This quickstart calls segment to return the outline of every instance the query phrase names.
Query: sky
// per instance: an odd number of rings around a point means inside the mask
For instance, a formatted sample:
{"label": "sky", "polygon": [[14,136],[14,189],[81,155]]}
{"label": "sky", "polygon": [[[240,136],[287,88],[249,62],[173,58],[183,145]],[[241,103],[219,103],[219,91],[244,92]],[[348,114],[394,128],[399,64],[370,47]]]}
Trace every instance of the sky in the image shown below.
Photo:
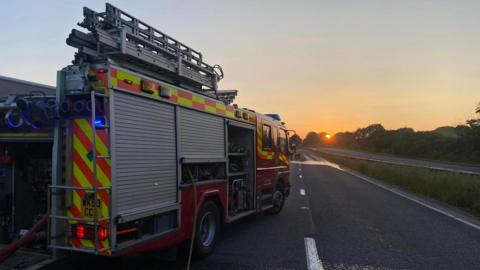
{"label": "sky", "polygon": [[[430,130],[440,126],[462,124],[467,119],[474,117],[474,109],[480,98],[480,1],[427,1],[417,0],[347,1],[341,0],[317,1],[214,1],[142,0],[130,1],[112,0],[111,3],[202,53],[206,63],[222,65],[226,77],[220,82],[220,89],[239,89],[239,95],[234,103],[264,113],[279,113],[289,128],[303,136],[309,131],[333,133],[355,129],[379,122],[389,129],[408,126],[418,130]],[[54,85],[57,70],[71,63],[75,50],[65,44],[65,40],[73,27],[83,19],[82,7],[87,6],[97,11],[104,11],[104,1],[19,1],[3,2],[0,11],[3,25],[0,41],[0,75]]]}

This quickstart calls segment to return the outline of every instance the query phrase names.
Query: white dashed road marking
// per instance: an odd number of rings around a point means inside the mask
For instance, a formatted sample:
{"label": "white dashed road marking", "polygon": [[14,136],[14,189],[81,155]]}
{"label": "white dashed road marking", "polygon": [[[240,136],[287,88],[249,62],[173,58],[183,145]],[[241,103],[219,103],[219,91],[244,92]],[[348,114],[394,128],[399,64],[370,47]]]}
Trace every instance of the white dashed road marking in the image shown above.
{"label": "white dashed road marking", "polygon": [[[307,267],[308,270],[324,270],[322,263],[319,257],[316,245],[315,239],[310,236],[315,235],[315,228],[309,206],[301,206],[300,209],[305,210],[308,215],[310,221],[310,225],[309,236],[304,238],[305,243],[305,247]],[[299,173],[298,177],[300,182],[303,183],[301,172],[303,170],[300,168],[301,164],[300,162],[298,169]],[[305,188],[299,188],[299,192],[301,196],[305,196],[306,192]],[[307,205],[308,205],[308,200],[306,201]]]}

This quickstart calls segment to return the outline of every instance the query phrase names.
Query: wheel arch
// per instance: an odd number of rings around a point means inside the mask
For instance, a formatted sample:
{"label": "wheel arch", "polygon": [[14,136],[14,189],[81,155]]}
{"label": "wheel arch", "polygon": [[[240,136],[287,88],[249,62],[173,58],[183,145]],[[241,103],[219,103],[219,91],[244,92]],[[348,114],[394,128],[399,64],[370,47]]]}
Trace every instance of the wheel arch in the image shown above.
{"label": "wheel arch", "polygon": [[226,222],[225,209],[225,208],[219,196],[220,195],[215,193],[213,194],[206,194],[203,198],[203,199],[200,203],[200,207],[208,201],[213,201],[211,202],[215,203],[219,210],[221,222],[221,224],[224,224]]}
{"label": "wheel arch", "polygon": [[285,180],[285,176],[283,175],[279,175],[275,184],[275,188],[281,188],[282,192],[284,192],[285,196],[288,197],[290,193],[290,182]]}

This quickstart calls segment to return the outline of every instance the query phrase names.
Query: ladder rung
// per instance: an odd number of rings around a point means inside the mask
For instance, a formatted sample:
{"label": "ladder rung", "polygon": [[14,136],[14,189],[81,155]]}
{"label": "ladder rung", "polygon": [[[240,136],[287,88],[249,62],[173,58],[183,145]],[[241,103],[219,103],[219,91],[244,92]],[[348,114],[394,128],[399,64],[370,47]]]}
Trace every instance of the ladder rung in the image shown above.
{"label": "ladder rung", "polygon": [[73,251],[89,253],[94,254],[100,252],[106,251],[110,249],[109,247],[105,247],[100,249],[96,248],[98,249],[75,248],[66,246],[54,245],[49,245],[50,248],[58,249],[62,250]]}
{"label": "ladder rung", "polygon": [[50,248],[62,250],[71,251],[83,252],[88,253],[95,254],[95,250],[93,249],[89,249],[75,248],[67,246],[53,245],[49,245]]}
{"label": "ladder rung", "polygon": [[111,189],[111,187],[96,187],[98,188],[92,187],[86,187],[70,186],[52,185],[50,185],[49,188],[52,189],[61,189],[78,190],[104,190]]}
{"label": "ladder rung", "polygon": [[109,130],[110,128],[110,126],[108,125],[104,125],[106,126],[96,127],[95,126],[95,130]]}
{"label": "ladder rung", "polygon": [[272,194],[264,194],[261,196],[261,200],[271,199],[273,196]]}
{"label": "ladder rung", "polygon": [[[50,215],[49,218],[52,219],[70,220],[80,221],[87,222],[93,222],[96,220],[93,218],[81,218],[64,216],[60,216]],[[106,221],[110,220],[110,217],[105,217],[101,218],[97,218],[96,221],[98,222],[102,221]]]}

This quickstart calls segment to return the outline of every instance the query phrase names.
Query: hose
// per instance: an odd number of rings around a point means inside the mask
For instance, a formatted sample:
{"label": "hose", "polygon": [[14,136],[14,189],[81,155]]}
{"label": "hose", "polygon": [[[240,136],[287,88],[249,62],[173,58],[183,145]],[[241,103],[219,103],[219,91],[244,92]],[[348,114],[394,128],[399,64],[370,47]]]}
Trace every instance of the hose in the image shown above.
{"label": "hose", "polygon": [[24,236],[17,240],[13,242],[4,248],[0,250],[0,264],[2,263],[8,258],[16,252],[19,248],[28,244],[35,241],[37,238],[37,233],[47,222],[48,218],[48,214],[45,214]]}
{"label": "hose", "polygon": [[190,243],[189,252],[187,263],[187,270],[190,270],[194,244],[196,234],[197,218],[197,192],[195,180],[194,181],[193,175],[189,167],[187,167],[187,171],[191,180],[192,185],[193,197],[194,210],[192,231]]}

